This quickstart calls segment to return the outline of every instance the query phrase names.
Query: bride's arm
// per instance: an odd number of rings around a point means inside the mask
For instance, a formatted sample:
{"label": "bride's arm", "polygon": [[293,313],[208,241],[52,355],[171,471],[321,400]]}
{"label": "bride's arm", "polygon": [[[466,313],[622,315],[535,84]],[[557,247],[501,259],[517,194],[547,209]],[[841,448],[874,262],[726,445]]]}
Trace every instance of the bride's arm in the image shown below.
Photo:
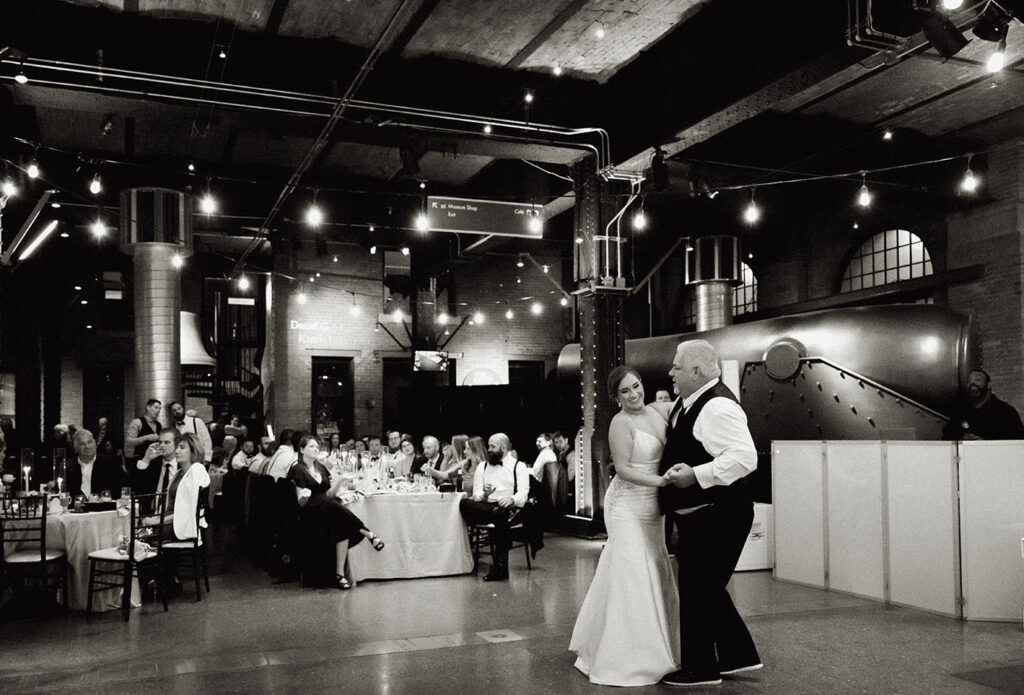
{"label": "bride's arm", "polygon": [[632,447],[632,437],[628,420],[620,414],[614,417],[609,429],[609,444],[616,475],[631,483],[652,487],[663,487],[667,481],[661,476],[646,472],[635,468],[629,458]]}

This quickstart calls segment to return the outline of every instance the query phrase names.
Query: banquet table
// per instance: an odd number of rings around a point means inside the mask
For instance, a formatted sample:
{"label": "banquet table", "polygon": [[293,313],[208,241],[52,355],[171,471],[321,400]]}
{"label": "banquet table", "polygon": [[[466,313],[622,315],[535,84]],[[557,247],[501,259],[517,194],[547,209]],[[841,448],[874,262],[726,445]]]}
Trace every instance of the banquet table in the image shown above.
{"label": "banquet table", "polygon": [[422,493],[383,493],[359,498],[348,506],[374,533],[385,541],[386,547],[380,552],[376,552],[368,541],[364,540],[350,550],[348,563],[354,580],[408,578],[462,574],[471,572],[473,563],[465,524],[459,512],[459,503],[465,493],[426,492]]}
{"label": "banquet table", "polygon": [[[116,545],[119,534],[128,533],[129,517],[119,517],[115,510],[97,512],[48,514],[46,522],[46,544],[48,548],[66,551],[69,572],[69,605],[72,610],[86,610],[88,599],[89,562],[88,553]],[[120,607],[120,592],[117,588],[96,593],[92,609],[102,611]]]}

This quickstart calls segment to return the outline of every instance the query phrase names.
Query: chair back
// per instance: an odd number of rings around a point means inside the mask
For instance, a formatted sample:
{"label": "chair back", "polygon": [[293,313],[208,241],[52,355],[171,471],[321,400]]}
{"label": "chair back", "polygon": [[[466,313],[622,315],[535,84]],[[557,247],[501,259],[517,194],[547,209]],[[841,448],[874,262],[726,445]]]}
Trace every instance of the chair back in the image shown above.
{"label": "chair back", "polygon": [[0,555],[5,556],[18,549],[31,549],[38,548],[40,555],[40,562],[46,562],[46,531],[47,495],[33,495],[21,497],[0,497]]}
{"label": "chair back", "polygon": [[158,554],[165,534],[166,496],[162,493],[138,494],[133,493],[131,498],[129,543],[126,549],[129,556],[138,560],[145,557],[145,553],[137,552],[142,550],[141,543],[146,543],[151,550]]}

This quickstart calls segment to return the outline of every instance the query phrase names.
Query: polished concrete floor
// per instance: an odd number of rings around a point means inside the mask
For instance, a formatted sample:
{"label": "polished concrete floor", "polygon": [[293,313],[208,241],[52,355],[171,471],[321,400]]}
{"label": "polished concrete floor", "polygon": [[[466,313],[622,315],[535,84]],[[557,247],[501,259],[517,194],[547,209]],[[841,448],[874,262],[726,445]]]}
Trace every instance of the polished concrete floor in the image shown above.
{"label": "polished concrete floor", "polygon": [[[597,562],[602,543],[552,535],[528,572],[521,552],[512,554],[512,580],[492,585],[471,576],[363,583],[350,592],[304,589],[293,583],[277,584],[232,550],[231,534],[221,529],[215,540],[210,594],[197,604],[188,592],[172,600],[169,614],[152,603],[134,611],[126,624],[115,611],[87,621],[83,614],[4,621],[0,626],[0,693],[238,693],[497,694],[614,692],[618,689],[590,685],[572,666],[573,657],[566,649],[576,615]],[[1024,635],[1019,624],[970,623],[775,581],[769,572],[737,573],[731,590],[767,664],[763,670],[695,691],[725,693],[1024,693]],[[680,689],[657,685],[631,692],[672,692]]]}

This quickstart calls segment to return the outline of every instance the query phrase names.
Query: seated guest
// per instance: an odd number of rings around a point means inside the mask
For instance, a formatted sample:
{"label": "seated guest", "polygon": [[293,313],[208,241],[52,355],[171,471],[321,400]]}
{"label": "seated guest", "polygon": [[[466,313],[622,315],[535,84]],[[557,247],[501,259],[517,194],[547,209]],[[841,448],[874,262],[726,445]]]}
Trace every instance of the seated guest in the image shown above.
{"label": "seated guest", "polygon": [[127,486],[127,476],[117,458],[106,454],[98,454],[96,441],[89,430],[81,429],[76,431],[73,440],[77,458],[67,463],[67,473],[66,490],[74,497],[82,493],[87,500],[91,495],[98,495],[103,491],[109,491],[113,497],[119,497],[121,487]]}
{"label": "seated guest", "polygon": [[563,500],[565,499],[567,480],[564,469],[558,459],[557,453],[553,450],[551,437],[546,433],[540,433],[537,438],[536,443],[539,453],[533,464],[532,473],[535,479],[541,483],[545,494],[542,495],[541,506],[545,513],[548,528],[554,528],[563,510]]}
{"label": "seated guest", "polygon": [[[204,465],[204,454],[199,437],[194,433],[174,432],[174,453],[178,468],[170,483],[166,500],[164,538],[168,540],[190,540],[198,537],[199,531],[196,525],[196,511],[200,490],[210,485],[210,478]],[[206,528],[206,519],[200,518],[199,526]]]}
{"label": "seated guest", "polygon": [[443,457],[437,470],[425,468],[421,471],[439,481],[454,481],[457,476],[462,475],[466,456],[467,443],[470,438],[464,434],[453,435],[451,444],[445,447]]}
{"label": "seated guest", "polygon": [[463,460],[460,462],[463,480],[463,489],[471,493],[474,487],[475,481],[475,477],[481,465],[487,461],[487,454],[485,444],[482,437],[474,435],[467,440],[465,454]]}
{"label": "seated guest", "polygon": [[156,442],[152,443],[145,449],[142,457],[135,463],[137,476],[133,486],[137,494],[150,494],[164,491],[177,472],[178,468],[175,450],[175,438],[176,430],[170,428],[160,431]]}
{"label": "seated guest", "polygon": [[269,459],[263,469],[263,474],[271,476],[276,480],[286,477],[289,470],[298,461],[298,456],[294,449],[292,440],[296,433],[292,430],[286,429],[280,432],[278,439],[278,448]]}
{"label": "seated guest", "polygon": [[352,586],[344,574],[348,548],[361,542],[365,536],[377,552],[384,548],[384,542],[365,527],[362,521],[342,504],[337,497],[342,479],[332,482],[330,472],[317,460],[320,450],[318,439],[310,434],[300,437],[298,445],[301,461],[288,472],[288,478],[295,484],[297,500],[308,532],[323,531],[334,544],[335,558],[335,585],[340,589],[348,589]]}
{"label": "seated guest", "polygon": [[440,442],[436,437],[428,435],[423,438],[422,445],[424,454],[415,461],[412,469],[413,474],[421,473],[430,477],[435,480],[444,480],[442,469],[442,457],[440,449]]}
{"label": "seated guest", "polygon": [[240,418],[237,414],[232,413],[229,418],[229,423],[223,426],[223,431],[225,435],[231,435],[243,440],[247,437],[247,427],[241,423]]}
{"label": "seated guest", "polygon": [[228,470],[230,467],[230,463],[237,451],[237,440],[235,436],[231,435],[226,435],[223,439],[220,447],[216,447],[214,451],[214,455],[211,461],[211,468],[215,467],[222,470]]}
{"label": "seated guest", "polygon": [[527,500],[529,492],[529,472],[526,465],[522,464],[510,455],[511,444],[509,438],[504,433],[496,433],[488,441],[488,459],[475,474],[472,498],[461,499],[460,512],[468,524],[493,524],[492,537],[495,548],[494,563],[489,573],[484,577],[484,581],[508,580],[508,568],[508,555],[511,544],[510,523],[516,519]]}
{"label": "seated guest", "polygon": [[339,433],[334,433],[329,436],[327,449],[328,455],[334,454],[342,449],[342,445]]}
{"label": "seated guest", "polygon": [[406,439],[401,442],[399,453],[393,460],[394,471],[396,479],[405,478],[412,472],[414,464],[416,463],[417,453],[415,446],[411,440]]}
{"label": "seated guest", "polygon": [[259,463],[265,458],[262,453],[257,450],[255,443],[251,440],[245,440],[242,444],[242,448],[232,457],[230,465],[233,470],[237,471],[246,470],[250,470],[252,466]]}
{"label": "seated guest", "polygon": [[358,439],[354,441],[353,451],[358,454],[361,454],[367,451],[366,441],[365,443],[362,439]]}

